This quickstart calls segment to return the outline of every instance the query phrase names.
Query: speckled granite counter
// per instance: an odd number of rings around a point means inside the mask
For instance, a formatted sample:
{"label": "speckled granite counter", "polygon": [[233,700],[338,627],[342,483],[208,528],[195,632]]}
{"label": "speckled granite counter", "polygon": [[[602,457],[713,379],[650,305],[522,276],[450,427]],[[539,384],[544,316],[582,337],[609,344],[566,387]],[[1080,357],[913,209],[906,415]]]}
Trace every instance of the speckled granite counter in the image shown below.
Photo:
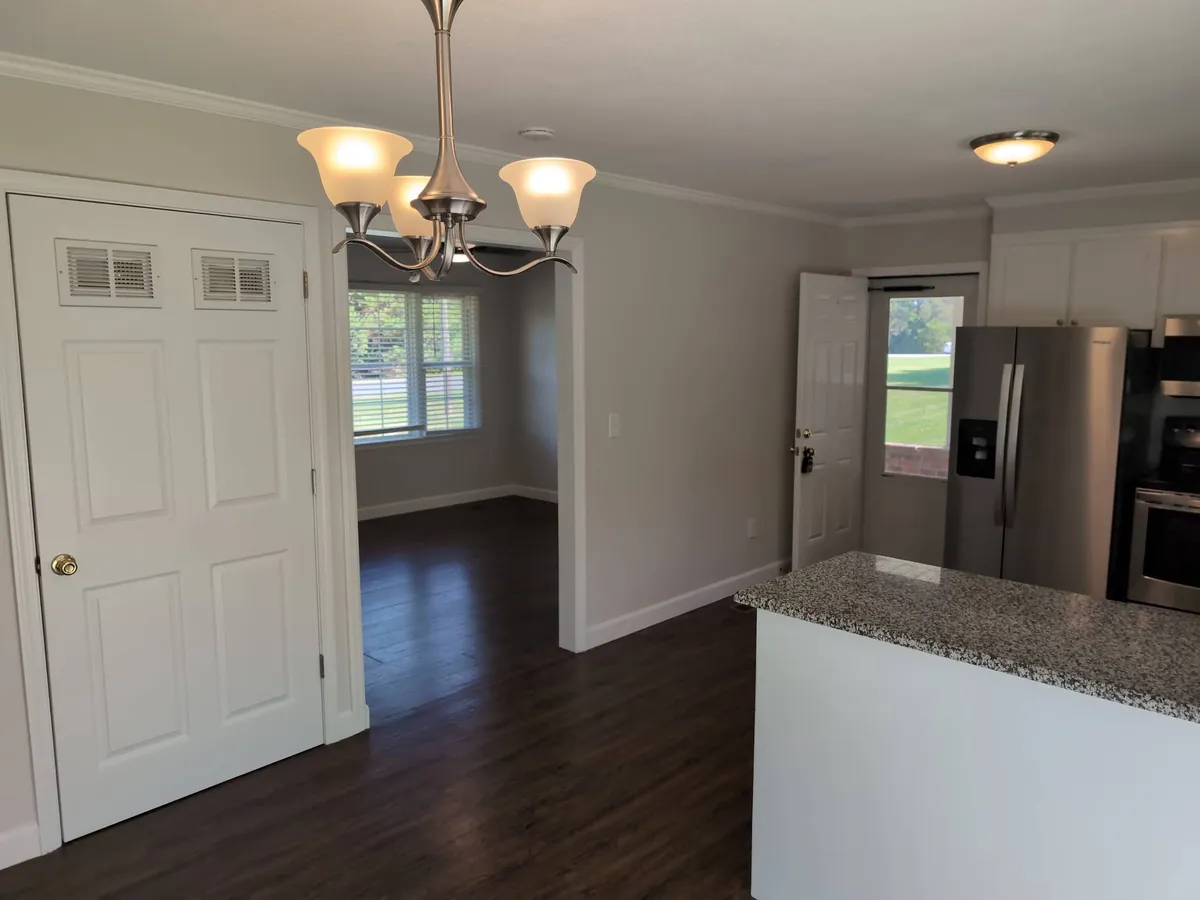
{"label": "speckled granite counter", "polygon": [[1200,723],[1200,616],[1104,600],[853,551],[737,593],[739,603],[1125,704]]}

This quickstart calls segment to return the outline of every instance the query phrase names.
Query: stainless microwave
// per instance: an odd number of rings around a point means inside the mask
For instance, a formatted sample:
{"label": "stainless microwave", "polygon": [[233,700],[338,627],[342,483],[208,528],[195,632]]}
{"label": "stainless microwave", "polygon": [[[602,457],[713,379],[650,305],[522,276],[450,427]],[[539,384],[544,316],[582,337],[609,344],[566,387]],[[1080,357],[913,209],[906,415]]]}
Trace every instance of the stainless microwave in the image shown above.
{"label": "stainless microwave", "polygon": [[1181,396],[1200,397],[1200,316],[1169,316],[1164,319],[1163,349],[1160,368],[1160,385],[1162,393],[1169,396]]}

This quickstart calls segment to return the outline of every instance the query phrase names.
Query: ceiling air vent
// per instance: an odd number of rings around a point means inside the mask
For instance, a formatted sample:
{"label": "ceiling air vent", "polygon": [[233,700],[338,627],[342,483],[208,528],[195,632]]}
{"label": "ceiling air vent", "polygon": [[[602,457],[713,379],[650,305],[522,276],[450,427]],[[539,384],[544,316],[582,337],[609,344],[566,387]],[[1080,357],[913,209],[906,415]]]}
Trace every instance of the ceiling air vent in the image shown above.
{"label": "ceiling air vent", "polygon": [[196,289],[195,308],[222,309],[274,309],[272,266],[272,258],[266,255],[244,256],[234,253],[213,251],[193,250],[193,266]]}
{"label": "ceiling air vent", "polygon": [[155,296],[154,247],[56,239],[55,243],[59,281],[59,299],[62,306],[160,307],[161,303]]}

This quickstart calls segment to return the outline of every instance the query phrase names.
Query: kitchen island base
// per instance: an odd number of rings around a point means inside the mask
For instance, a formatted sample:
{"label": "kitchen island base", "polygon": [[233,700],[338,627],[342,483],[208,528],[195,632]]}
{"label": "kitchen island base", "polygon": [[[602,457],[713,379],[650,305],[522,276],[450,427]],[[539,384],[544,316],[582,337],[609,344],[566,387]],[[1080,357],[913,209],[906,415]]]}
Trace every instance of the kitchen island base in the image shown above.
{"label": "kitchen island base", "polygon": [[1200,896],[1200,724],[759,609],[758,627],[751,896],[758,900],[1190,900]]}

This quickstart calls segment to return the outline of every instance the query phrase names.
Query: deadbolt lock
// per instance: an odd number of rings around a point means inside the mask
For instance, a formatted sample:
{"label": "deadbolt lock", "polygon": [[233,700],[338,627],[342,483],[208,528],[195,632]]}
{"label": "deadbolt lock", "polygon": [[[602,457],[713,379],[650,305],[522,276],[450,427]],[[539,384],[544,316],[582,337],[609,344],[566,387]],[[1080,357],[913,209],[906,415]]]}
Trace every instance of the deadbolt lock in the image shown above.
{"label": "deadbolt lock", "polygon": [[74,557],[68,554],[58,554],[51,560],[51,569],[57,574],[63,576],[70,576],[75,574],[78,570],[78,564]]}
{"label": "deadbolt lock", "polygon": [[807,439],[811,437],[811,431],[806,428],[802,430],[801,435],[802,438]]}

